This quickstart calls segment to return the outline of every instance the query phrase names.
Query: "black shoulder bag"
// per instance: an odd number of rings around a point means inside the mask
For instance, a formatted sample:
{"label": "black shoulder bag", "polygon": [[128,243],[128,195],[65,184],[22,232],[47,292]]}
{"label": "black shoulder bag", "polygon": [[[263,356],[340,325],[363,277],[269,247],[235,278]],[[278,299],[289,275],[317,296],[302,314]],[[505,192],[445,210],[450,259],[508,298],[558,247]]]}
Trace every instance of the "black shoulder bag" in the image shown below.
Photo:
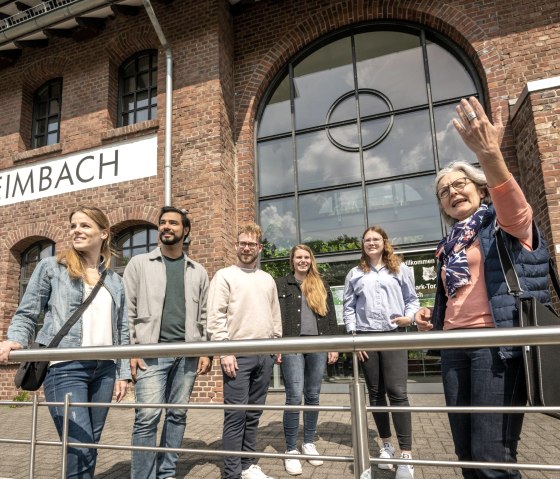
{"label": "black shoulder bag", "polygon": [[[522,348],[527,388],[528,403],[533,406],[550,406],[555,407],[560,406],[560,376],[557,370],[560,353],[560,344],[540,345],[526,346]],[[508,288],[508,293],[515,297],[518,310],[520,327],[553,326],[560,326],[560,318],[553,309],[551,305],[542,304],[537,298],[526,295],[520,285],[518,277],[513,265],[503,237],[504,233],[497,227],[496,236],[499,258]],[[549,258],[549,273],[556,293],[560,298],[560,287],[557,275],[551,260]]]}
{"label": "black shoulder bag", "polygon": [[[35,391],[40,388],[45,378],[50,361],[27,361],[20,364],[14,378],[15,387],[28,391]],[[107,274],[107,269],[102,274],[91,293],[75,312],[71,316],[52,340],[48,346],[35,342],[31,345],[30,349],[43,348],[53,348],[57,347],[61,340],[67,334],[84,312],[93,300],[100,289]]]}

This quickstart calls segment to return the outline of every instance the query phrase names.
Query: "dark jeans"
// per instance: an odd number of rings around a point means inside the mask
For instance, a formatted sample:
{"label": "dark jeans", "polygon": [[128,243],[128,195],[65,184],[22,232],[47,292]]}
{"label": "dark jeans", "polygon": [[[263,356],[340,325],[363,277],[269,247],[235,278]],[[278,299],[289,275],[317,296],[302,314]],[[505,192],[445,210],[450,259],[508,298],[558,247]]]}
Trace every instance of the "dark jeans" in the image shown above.
{"label": "dark jeans", "polygon": [[[272,355],[258,355],[254,356],[237,356],[238,368],[235,379],[223,374],[224,386],[223,384],[224,404],[247,404],[264,405],[266,399],[275,359]],[[232,451],[255,452],[257,431],[262,410],[226,410],[224,412],[223,437],[223,449]],[[242,471],[247,469],[256,462],[254,458],[242,457],[224,457],[224,479],[240,479]]]}
{"label": "dark jeans", "polygon": [[[50,366],[44,384],[45,399],[49,402],[64,402],[66,393],[72,393],[71,402],[90,402],[111,403],[115,379],[116,365],[114,361],[106,360],[80,360],[63,362]],[[101,435],[109,408],[88,407],[70,407],[69,413],[68,441],[78,443],[98,443]],[[93,479],[96,463],[97,453],[96,449],[68,447],[67,478],[84,479]],[[53,406],[48,408],[60,437],[62,437],[64,406]]]}
{"label": "dark jeans", "polygon": [[[322,381],[327,361],[327,353],[299,353],[282,355],[282,367],[286,396],[286,405],[301,405],[303,396],[306,405],[319,405],[319,400]],[[287,451],[292,451],[296,449],[300,415],[300,411],[284,411],[283,418],[284,433],[286,439]],[[305,411],[303,415],[304,423],[304,443],[313,443],[316,433],[319,411]]]}
{"label": "dark jeans", "polygon": [[[406,349],[397,351],[367,351],[369,358],[361,364],[368,390],[370,406],[387,406],[387,395],[391,406],[409,406],[407,391],[408,367],[408,355]],[[410,451],[412,447],[412,432],[411,413],[391,413],[400,449]],[[382,439],[391,437],[389,413],[373,413],[378,433]]]}
{"label": "dark jeans", "polygon": [[[447,406],[490,406],[501,407],[526,405],[526,390],[522,358],[504,360],[499,357],[497,348],[447,349],[441,351],[443,383]],[[497,413],[463,414],[448,414],[457,457],[462,461],[499,462],[517,462],[517,447],[523,423],[523,414],[505,414]],[[520,471],[488,469],[463,469],[463,477],[469,479],[521,479]]]}

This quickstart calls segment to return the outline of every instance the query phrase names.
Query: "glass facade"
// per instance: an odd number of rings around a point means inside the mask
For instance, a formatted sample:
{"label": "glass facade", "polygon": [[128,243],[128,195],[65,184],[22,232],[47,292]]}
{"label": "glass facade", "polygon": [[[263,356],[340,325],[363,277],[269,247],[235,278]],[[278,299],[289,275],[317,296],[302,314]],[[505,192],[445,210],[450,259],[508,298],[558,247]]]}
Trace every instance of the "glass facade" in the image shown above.
{"label": "glass facade", "polygon": [[262,110],[258,125],[257,150],[259,218],[267,245],[263,260],[285,257],[290,246],[297,242],[307,243],[319,253],[333,253],[358,249],[360,235],[368,225],[381,224],[397,247],[426,246],[440,239],[445,232],[431,184],[439,168],[453,160],[477,161],[453,128],[454,107],[460,98],[471,95],[480,96],[475,76],[451,47],[424,29],[372,25],[348,31],[312,47],[286,66],[276,82]]}
{"label": "glass facade", "polygon": [[[433,181],[439,169],[455,159],[476,163],[476,158],[464,144],[453,126],[454,108],[461,98],[471,96],[481,97],[481,88],[472,66],[455,46],[433,32],[416,26],[384,23],[364,25],[342,31],[311,46],[286,65],[273,84],[261,108],[258,119],[256,144],[259,214],[264,240],[262,267],[276,277],[287,273],[289,269],[287,257],[293,244],[305,243],[315,251],[323,273],[340,301],[345,275],[359,262],[362,232],[376,223],[384,228],[396,249],[414,269],[417,288],[422,304],[431,304],[435,290],[435,272],[434,247],[446,232],[433,189]],[[427,357],[425,351],[410,351],[410,375],[424,375],[438,369],[438,360]],[[330,375],[349,370],[342,358],[340,369],[330,368]]]}

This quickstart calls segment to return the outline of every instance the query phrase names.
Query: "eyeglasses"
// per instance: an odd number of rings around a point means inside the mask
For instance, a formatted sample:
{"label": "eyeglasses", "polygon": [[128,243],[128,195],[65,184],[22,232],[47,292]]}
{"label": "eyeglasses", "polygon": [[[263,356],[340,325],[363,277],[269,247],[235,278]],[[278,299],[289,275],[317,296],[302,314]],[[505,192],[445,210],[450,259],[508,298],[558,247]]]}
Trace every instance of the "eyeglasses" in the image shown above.
{"label": "eyeglasses", "polygon": [[241,241],[243,242],[238,242],[238,246],[240,249],[244,249],[248,247],[248,248],[252,250],[257,249],[257,248],[259,245],[259,243],[253,242],[249,242]]}
{"label": "eyeglasses", "polygon": [[449,184],[439,189],[436,196],[440,199],[446,199],[450,194],[450,190],[452,186],[456,191],[462,191],[471,180],[467,177],[463,177],[457,179]]}

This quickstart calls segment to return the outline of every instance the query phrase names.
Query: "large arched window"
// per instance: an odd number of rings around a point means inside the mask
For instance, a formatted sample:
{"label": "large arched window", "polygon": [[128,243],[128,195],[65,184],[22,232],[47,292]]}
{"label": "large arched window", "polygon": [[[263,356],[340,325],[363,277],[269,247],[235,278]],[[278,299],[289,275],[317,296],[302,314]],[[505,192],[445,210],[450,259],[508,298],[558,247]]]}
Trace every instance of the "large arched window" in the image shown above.
{"label": "large arched window", "polygon": [[49,81],[39,88],[35,93],[33,98],[32,143],[32,148],[36,148],[57,143],[59,142],[60,136],[60,120],[62,89],[62,79],[58,78]]}
{"label": "large arched window", "polygon": [[122,64],[119,70],[119,103],[118,116],[119,126],[125,126],[148,120],[157,118],[157,50],[149,50],[138,53],[131,57]]}
{"label": "large arched window", "polygon": [[473,163],[477,160],[462,143],[451,122],[459,98],[472,95],[480,97],[481,89],[472,67],[450,43],[424,28],[384,23],[347,29],[312,46],[288,64],[277,78],[259,113],[257,135],[257,156],[259,215],[265,238],[264,260],[286,257],[291,246],[300,242],[309,244],[318,254],[360,250],[360,234],[368,226],[378,224],[385,228],[393,243],[403,248],[426,248],[441,239],[444,230],[433,189],[433,180],[438,170],[452,160],[463,159]]}
{"label": "large arched window", "polygon": [[24,251],[21,256],[20,292],[20,301],[23,296],[33,272],[40,260],[55,255],[55,243],[49,240],[45,240],[35,243]]}
{"label": "large arched window", "polygon": [[147,253],[157,247],[158,233],[157,228],[150,226],[136,226],[125,230],[119,234],[115,242],[117,253],[116,257],[113,258],[115,271],[122,275],[129,260],[134,256],[138,254]]}

